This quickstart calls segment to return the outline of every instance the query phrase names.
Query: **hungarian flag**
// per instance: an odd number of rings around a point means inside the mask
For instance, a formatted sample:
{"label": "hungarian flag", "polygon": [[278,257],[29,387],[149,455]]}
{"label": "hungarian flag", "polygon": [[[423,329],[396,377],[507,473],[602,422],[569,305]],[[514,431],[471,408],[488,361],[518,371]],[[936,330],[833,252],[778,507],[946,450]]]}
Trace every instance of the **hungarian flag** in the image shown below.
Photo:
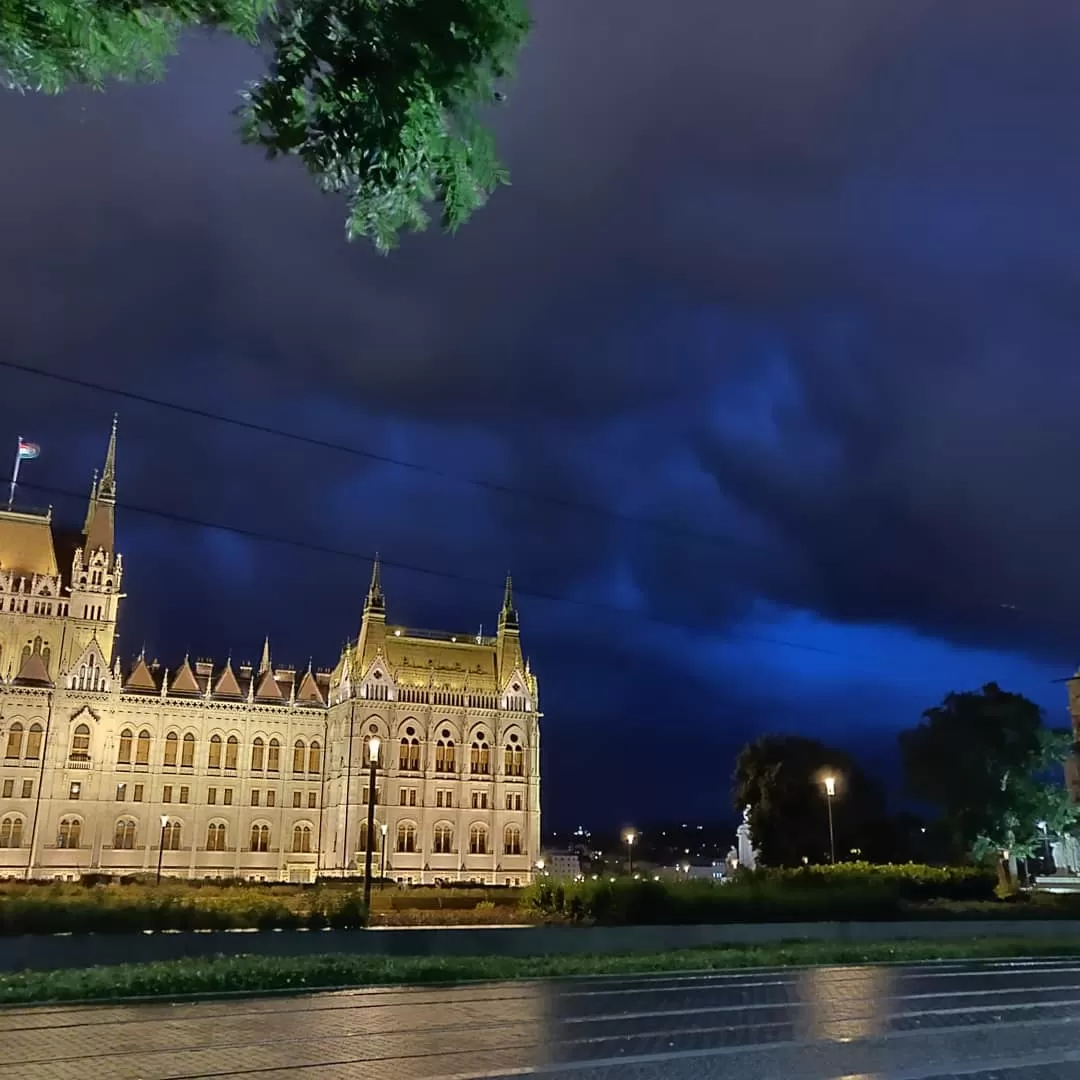
{"label": "hungarian flag", "polygon": [[18,446],[18,457],[19,461],[36,459],[40,453],[40,448],[38,444],[27,442],[20,440]]}

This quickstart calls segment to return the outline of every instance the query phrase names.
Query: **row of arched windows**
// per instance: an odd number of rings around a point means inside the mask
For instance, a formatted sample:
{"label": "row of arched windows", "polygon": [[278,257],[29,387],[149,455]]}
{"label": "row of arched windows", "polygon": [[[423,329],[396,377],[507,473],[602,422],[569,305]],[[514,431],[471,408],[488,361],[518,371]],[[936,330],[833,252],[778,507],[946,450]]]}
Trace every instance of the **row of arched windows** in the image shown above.
{"label": "row of arched windows", "polygon": [[[114,831],[113,848],[120,850],[134,850],[137,846],[137,823],[129,817],[117,820]],[[251,825],[249,836],[249,851],[264,853],[270,851],[271,831],[269,823],[256,822]],[[212,822],[207,826],[206,851],[223,852],[227,850],[227,825],[222,822]],[[308,853],[312,852],[313,830],[311,824],[299,823],[292,830],[292,853]],[[161,843],[164,850],[180,851],[182,842],[182,823],[177,820],[169,820],[161,830]],[[62,847],[78,847],[81,836],[81,822],[73,817],[61,823]],[[21,820],[15,819],[16,825],[9,827],[8,834],[16,837],[16,841],[4,843],[4,828],[7,818],[0,825],[0,846],[17,847],[21,836]],[[17,827],[18,832],[12,834],[12,830]]]}
{"label": "row of arched windows", "polygon": [[[399,771],[421,771],[420,743],[417,738],[405,736],[400,740],[398,765]],[[456,749],[453,740],[440,738],[435,745],[434,771],[438,773],[456,773]],[[488,743],[481,738],[472,743],[470,757],[470,773],[474,775],[490,775],[492,766],[492,755]],[[524,776],[524,748],[516,741],[507,743],[504,749],[504,773],[509,776]]]}
{"label": "row of arched windows", "polygon": [[[120,732],[117,760],[119,764],[149,765],[152,735],[145,729],[135,735],[132,729],[126,728]],[[196,738],[190,731],[181,738],[176,732],[169,732],[165,738],[163,761],[164,766],[194,768],[196,752]],[[237,736],[228,736],[224,741],[219,734],[213,734],[208,741],[206,764],[208,769],[237,770],[240,748]],[[251,771],[280,772],[282,747],[280,739],[272,738],[268,742],[257,736],[252,742],[250,764]],[[292,754],[292,772],[322,774],[322,749],[318,740],[312,740],[309,745],[301,738],[294,743]]]}
{"label": "row of arched windows", "polygon": [[15,720],[9,728],[5,748],[4,760],[16,760],[23,758],[30,760],[36,760],[40,758],[43,735],[43,726],[37,722],[30,724],[29,729],[25,729],[23,723]]}
{"label": "row of arched windows", "polygon": [[[417,853],[420,849],[418,845],[418,830],[413,822],[401,822],[397,827],[395,850],[399,853]],[[451,854],[454,850],[454,829],[450,822],[439,822],[434,827],[432,839],[432,852],[436,854]],[[469,830],[468,853],[474,855],[485,855],[491,853],[488,826],[478,823],[471,826]],[[503,853],[507,855],[520,855],[522,851],[521,827],[511,824],[504,829],[503,840]],[[358,851],[367,851],[367,822],[362,822],[360,826]],[[375,829],[375,851],[380,849],[381,830]]]}

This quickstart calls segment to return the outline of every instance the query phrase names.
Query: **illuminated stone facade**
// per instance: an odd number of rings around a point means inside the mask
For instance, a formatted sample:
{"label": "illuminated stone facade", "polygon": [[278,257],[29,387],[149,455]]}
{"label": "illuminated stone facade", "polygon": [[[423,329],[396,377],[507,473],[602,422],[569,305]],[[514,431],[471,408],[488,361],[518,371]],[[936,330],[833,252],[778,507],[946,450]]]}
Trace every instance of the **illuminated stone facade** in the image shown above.
{"label": "illuminated stone facade", "polygon": [[368,739],[377,734],[381,744],[377,783],[374,873],[417,884],[443,880],[525,885],[540,851],[539,728],[536,680],[523,658],[509,579],[495,636],[436,634],[389,625],[377,561],[358,632],[331,671],[274,667],[267,641],[258,667],[187,659],[171,670],[140,656],[122,665],[115,648],[123,572],[123,557],[115,550],[116,434],[114,425],[101,478],[94,481],[83,534],[67,538],[43,512],[0,510],[0,877],[73,878],[89,873],[164,875],[299,881],[363,873],[367,839]]}

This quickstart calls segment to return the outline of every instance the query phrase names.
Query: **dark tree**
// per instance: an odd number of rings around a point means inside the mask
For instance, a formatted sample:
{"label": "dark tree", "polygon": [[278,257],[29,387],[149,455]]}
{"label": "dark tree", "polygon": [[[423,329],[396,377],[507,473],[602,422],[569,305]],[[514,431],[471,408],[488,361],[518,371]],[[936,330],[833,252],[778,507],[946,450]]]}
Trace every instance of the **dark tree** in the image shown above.
{"label": "dark tree", "polygon": [[880,785],[869,777],[849,754],[812,739],[796,736],[765,735],[743,747],[737,759],[732,802],[738,811],[750,805],[752,835],[765,865],[792,866],[829,861],[828,816],[824,780],[827,774],[836,779],[836,794],[833,801],[836,856],[839,861],[857,858],[883,860],[891,858],[891,831],[886,817],[884,796]]}
{"label": "dark tree", "polygon": [[1040,707],[1021,695],[1007,692],[991,682],[979,691],[947,694],[942,704],[926,710],[919,726],[902,732],[899,737],[906,794],[938,811],[941,824],[956,854],[969,854],[980,860],[996,853],[1003,884],[1011,878],[1010,863],[1034,854],[1041,838],[1040,821],[1053,833],[1069,832],[1078,816],[1055,772],[1071,750],[1071,736],[1046,729]]}
{"label": "dark tree", "polygon": [[523,0],[154,0],[0,0],[0,86],[56,93],[77,85],[101,88],[109,81],[160,78],[183,30],[198,26],[222,30],[265,45],[270,54],[270,73],[245,91],[239,109],[242,137],[270,154],[297,157],[323,190],[346,195],[348,237],[367,236],[381,252],[394,247],[401,231],[426,227],[429,204],[439,206],[444,227],[454,231],[508,177],[496,159],[492,137],[476,118],[479,109],[503,97],[496,84],[508,74],[530,26]]}

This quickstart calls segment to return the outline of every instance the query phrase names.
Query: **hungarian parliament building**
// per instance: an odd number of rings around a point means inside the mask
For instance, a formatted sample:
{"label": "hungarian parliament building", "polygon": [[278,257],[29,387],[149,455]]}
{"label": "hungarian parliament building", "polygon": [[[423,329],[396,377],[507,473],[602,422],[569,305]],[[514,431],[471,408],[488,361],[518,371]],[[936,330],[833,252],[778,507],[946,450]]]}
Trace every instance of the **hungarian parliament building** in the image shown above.
{"label": "hungarian parliament building", "polygon": [[[171,668],[141,655],[124,663],[115,649],[125,563],[115,544],[116,427],[114,422],[101,475],[93,481],[83,531],[67,535],[44,513],[8,505],[0,520],[0,878],[73,880],[89,874],[305,882],[363,874],[370,843],[373,872],[409,884],[448,882],[523,885],[532,879],[541,850],[538,685],[521,651],[518,618],[508,578],[495,636],[427,632],[389,624],[377,558],[357,632],[331,669],[276,667],[267,640],[258,665],[185,657]],[[371,760],[375,760],[374,827],[368,836]]]}

